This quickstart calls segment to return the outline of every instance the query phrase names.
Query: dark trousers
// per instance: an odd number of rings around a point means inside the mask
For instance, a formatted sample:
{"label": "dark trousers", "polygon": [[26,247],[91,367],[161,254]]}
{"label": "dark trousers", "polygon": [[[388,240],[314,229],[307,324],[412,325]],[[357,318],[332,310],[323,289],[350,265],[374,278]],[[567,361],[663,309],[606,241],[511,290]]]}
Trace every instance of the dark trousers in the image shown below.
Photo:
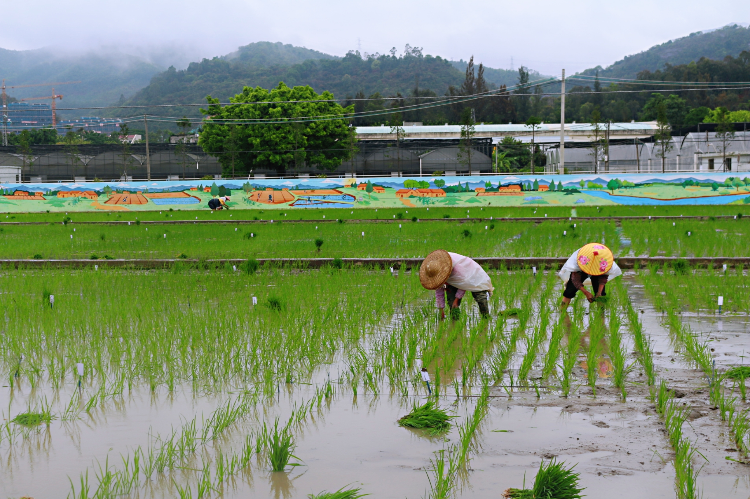
{"label": "dark trousers", "polygon": [[208,207],[213,210],[219,209],[221,206],[221,202],[216,198],[212,198],[212,199],[208,201]]}
{"label": "dark trousers", "polygon": [[[563,296],[569,299],[573,299],[578,291],[578,290],[573,284],[571,279],[569,278],[564,291]],[[586,278],[590,278],[593,288],[593,294],[596,295],[599,285],[599,276],[590,276],[582,272],[581,282],[585,282]],[[602,292],[602,296],[606,296],[606,284]]]}
{"label": "dark trousers", "polygon": [[[481,315],[485,317],[489,317],[489,305],[488,301],[489,293],[486,291],[478,291],[476,292],[471,292],[473,297],[479,308]],[[446,296],[448,303],[446,304],[451,308],[456,296],[458,289],[448,284],[446,286]],[[460,306],[461,300],[460,298],[459,301],[458,306]]]}

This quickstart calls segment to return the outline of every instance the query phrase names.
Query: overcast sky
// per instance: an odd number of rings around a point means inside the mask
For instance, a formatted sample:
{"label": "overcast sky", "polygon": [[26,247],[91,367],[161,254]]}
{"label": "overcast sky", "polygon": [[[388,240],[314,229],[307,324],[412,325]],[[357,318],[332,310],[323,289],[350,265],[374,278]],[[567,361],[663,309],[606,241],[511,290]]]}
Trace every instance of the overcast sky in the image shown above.
{"label": "overcast sky", "polygon": [[385,0],[377,2],[326,0],[315,2],[268,0],[131,0],[126,2],[105,0],[26,0],[4,2],[0,47],[18,50],[52,46],[76,50],[114,45],[149,50],[165,47],[180,47],[193,60],[225,54],[239,46],[258,41],[280,41],[340,56],[353,49],[371,53],[385,53],[395,46],[400,54],[405,44],[422,47],[425,53],[453,59],[467,59],[473,54],[476,61],[491,67],[510,68],[512,58],[516,68],[522,64],[546,74],[558,74],[563,67],[570,73],[598,65],[606,66],[621,58],[674,38],[732,23],[750,23],[750,2],[742,0],[710,2],[693,0],[567,1],[431,1]]}

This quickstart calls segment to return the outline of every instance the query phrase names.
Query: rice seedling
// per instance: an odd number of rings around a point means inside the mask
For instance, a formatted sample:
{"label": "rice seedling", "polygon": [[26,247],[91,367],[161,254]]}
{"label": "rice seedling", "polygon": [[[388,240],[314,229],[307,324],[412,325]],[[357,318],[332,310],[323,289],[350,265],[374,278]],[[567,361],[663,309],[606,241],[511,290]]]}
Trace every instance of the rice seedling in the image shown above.
{"label": "rice seedling", "polygon": [[[458,464],[455,458],[455,452],[452,446],[448,449],[442,449],[434,453],[434,458],[430,460],[430,466],[429,470],[433,472],[433,476],[428,475],[430,490],[428,491],[427,498],[432,499],[450,499],[453,495],[459,469]],[[448,462],[446,464],[446,457]]]}
{"label": "rice seedling", "polygon": [[293,436],[288,426],[279,429],[279,421],[277,417],[274,423],[273,429],[266,429],[264,424],[264,430],[267,434],[268,460],[273,472],[280,472],[285,470],[287,466],[299,466],[299,463],[290,463],[291,458],[300,459],[292,453],[296,447]]}
{"label": "rice seedling", "polygon": [[450,430],[451,422],[456,416],[449,415],[445,410],[440,408],[435,400],[430,400],[421,406],[414,405],[411,412],[398,420],[399,426],[417,429],[424,429],[429,436],[436,436],[442,434]]}
{"label": "rice seedling", "polygon": [[334,492],[321,492],[317,494],[309,494],[307,499],[358,499],[370,495],[361,493],[361,488],[356,487],[350,488],[346,488],[349,486],[346,486]]}
{"label": "rice seedling", "polygon": [[569,499],[579,499],[585,496],[580,493],[586,489],[579,486],[580,474],[573,471],[576,465],[567,468],[564,461],[559,462],[554,459],[546,463],[542,460],[533,485],[531,489],[521,489],[509,488],[503,493],[503,497],[509,498],[528,499],[540,498]]}

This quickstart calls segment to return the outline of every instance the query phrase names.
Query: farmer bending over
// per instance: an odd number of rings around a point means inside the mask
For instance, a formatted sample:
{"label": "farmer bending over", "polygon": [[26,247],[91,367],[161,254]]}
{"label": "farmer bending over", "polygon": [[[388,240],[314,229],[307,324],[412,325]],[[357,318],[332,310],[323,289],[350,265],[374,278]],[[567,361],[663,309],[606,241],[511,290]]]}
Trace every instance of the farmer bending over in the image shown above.
{"label": "farmer bending over", "polygon": [[221,196],[223,197],[213,198],[208,202],[208,206],[212,211],[217,210],[226,209],[228,210],[229,208],[226,201],[230,201],[229,196]]}
{"label": "farmer bending over", "polygon": [[489,310],[488,299],[494,289],[490,278],[483,268],[471,258],[443,250],[436,250],[429,254],[421,264],[419,276],[421,284],[428,290],[436,290],[436,305],[441,311],[441,319],[445,319],[445,296],[447,292],[448,303],[451,309],[457,309],[466,291],[470,291],[478,305],[482,317],[489,317]]}
{"label": "farmer bending over", "polygon": [[[573,253],[564,265],[558,275],[566,285],[563,295],[562,308],[566,308],[579,290],[584,294],[589,302],[593,303],[597,297],[606,296],[605,286],[609,278],[615,278],[623,273],[615,262],[611,251],[604,244],[594,243],[589,243]],[[596,294],[595,296],[584,288],[584,284],[588,278]]]}

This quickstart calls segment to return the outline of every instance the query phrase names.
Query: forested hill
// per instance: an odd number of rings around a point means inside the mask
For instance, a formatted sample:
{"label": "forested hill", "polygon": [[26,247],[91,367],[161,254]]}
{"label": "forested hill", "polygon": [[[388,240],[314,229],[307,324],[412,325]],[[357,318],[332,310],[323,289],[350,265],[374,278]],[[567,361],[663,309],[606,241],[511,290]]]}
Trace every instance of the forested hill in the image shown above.
{"label": "forested hill", "polygon": [[[484,77],[487,82],[497,87],[504,85],[507,87],[511,87],[518,84],[519,74],[517,70],[497,69],[484,66]],[[457,69],[463,73],[467,69],[468,62],[462,59],[458,61],[450,61],[451,64]],[[531,82],[546,77],[534,70],[529,70],[529,78]]]}
{"label": "forested hill", "polygon": [[[310,85],[318,92],[331,91],[338,98],[354,97],[358,93],[369,97],[376,93],[380,96],[405,95],[412,93],[418,84],[421,93],[429,89],[439,95],[445,94],[450,85],[460,86],[464,79],[464,74],[451,65],[448,61],[439,57],[406,54],[401,56],[381,55],[364,58],[354,53],[349,53],[344,58],[311,60],[289,66],[277,65],[261,67],[223,58],[205,59],[198,63],[191,63],[185,71],[179,71],[172,68],[153,77],[150,84],[127,101],[126,105],[140,105],[204,103],[207,95],[226,101],[247,86],[275,87],[281,80],[289,86]],[[164,109],[152,108],[147,111],[151,114],[176,114],[196,115],[198,111],[194,108]]]}
{"label": "forested hill", "polygon": [[686,64],[705,58],[715,60],[722,60],[727,56],[737,57],[742,51],[750,50],[750,29],[734,24],[719,29],[705,32],[697,32],[653,47],[643,52],[628,56],[606,68],[591,68],[582,73],[589,75],[594,75],[598,69],[600,76],[619,78],[636,78],[639,73],[645,71],[653,72],[665,68],[667,64],[672,65]]}
{"label": "forested hill", "polygon": [[[148,84],[152,76],[162,71],[164,67],[158,67],[142,58],[122,53],[90,53],[75,55],[58,54],[47,49],[16,51],[0,49],[0,67],[7,86],[55,82],[80,81],[80,83],[55,86],[55,92],[64,96],[58,107],[99,106],[117,102],[121,95],[131,96],[139,89]],[[51,86],[39,86],[30,88],[8,89],[8,95],[16,99],[51,95]],[[80,116],[81,112],[73,112],[57,111],[61,116]],[[31,102],[49,102],[49,99]]]}
{"label": "forested hill", "polygon": [[334,59],[338,57],[302,47],[298,47],[288,44],[277,43],[263,41],[249,44],[238,48],[238,50],[223,57],[224,59],[259,67],[284,66],[289,66],[301,63],[307,60]]}

